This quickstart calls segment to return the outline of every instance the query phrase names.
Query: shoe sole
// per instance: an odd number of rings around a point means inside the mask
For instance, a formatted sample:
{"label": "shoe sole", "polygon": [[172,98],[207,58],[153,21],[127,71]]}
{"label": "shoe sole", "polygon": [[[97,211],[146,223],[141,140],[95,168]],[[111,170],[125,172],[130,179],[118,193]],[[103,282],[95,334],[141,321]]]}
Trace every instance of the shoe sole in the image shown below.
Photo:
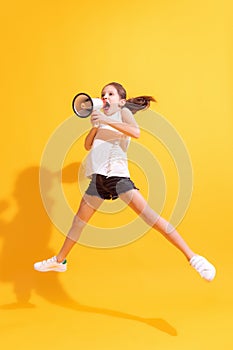
{"label": "shoe sole", "polygon": [[34,268],[36,271],[41,272],[48,272],[52,271],[57,272],[66,272],[67,270],[67,268],[62,269],[58,268],[50,268],[41,270],[39,269]]}

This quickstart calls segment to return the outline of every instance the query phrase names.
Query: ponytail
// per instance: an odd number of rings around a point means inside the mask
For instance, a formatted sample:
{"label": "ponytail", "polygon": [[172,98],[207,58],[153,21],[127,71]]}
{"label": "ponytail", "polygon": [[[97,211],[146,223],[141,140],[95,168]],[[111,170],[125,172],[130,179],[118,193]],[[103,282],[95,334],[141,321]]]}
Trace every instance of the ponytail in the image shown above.
{"label": "ponytail", "polygon": [[123,106],[127,108],[134,114],[139,111],[144,110],[148,108],[149,108],[151,100],[152,102],[156,102],[156,101],[152,96],[139,96],[139,97],[127,99],[126,102],[127,103]]}

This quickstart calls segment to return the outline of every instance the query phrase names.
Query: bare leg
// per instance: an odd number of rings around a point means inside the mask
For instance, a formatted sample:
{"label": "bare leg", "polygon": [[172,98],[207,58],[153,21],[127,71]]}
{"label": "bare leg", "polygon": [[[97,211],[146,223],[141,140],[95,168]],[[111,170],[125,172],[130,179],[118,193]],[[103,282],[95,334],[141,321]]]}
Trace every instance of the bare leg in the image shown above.
{"label": "bare leg", "polygon": [[152,227],[156,230],[160,232],[164,237],[181,251],[189,261],[195,254],[190,248],[174,227],[161,217],[153,210],[150,207],[138,190],[132,190],[127,192],[120,195],[119,197],[131,207],[148,225]]}
{"label": "bare leg", "polygon": [[102,203],[104,201],[100,198],[95,196],[90,196],[85,194],[81,201],[79,208],[76,215],[74,217],[72,225],[69,231],[62,247],[57,256],[57,260],[58,262],[62,262],[67,256],[71,250],[78,240],[84,227]]}

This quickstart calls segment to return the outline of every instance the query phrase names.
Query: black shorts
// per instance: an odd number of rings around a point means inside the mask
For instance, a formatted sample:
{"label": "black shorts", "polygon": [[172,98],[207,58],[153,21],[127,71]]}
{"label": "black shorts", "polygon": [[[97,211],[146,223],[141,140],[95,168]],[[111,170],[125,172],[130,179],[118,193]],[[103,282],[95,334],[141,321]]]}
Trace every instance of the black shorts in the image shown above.
{"label": "black shorts", "polygon": [[91,181],[86,191],[86,194],[95,196],[99,197],[103,199],[111,200],[117,199],[120,194],[124,193],[133,189],[138,189],[130,179],[131,178],[125,177],[112,176],[108,177],[103,175],[97,174],[93,174],[92,177]]}

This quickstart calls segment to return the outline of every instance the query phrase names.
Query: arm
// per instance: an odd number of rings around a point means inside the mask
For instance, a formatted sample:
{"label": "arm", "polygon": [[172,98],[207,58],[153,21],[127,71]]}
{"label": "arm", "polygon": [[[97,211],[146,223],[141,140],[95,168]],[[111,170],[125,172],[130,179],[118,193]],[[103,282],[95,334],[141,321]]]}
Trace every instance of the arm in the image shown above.
{"label": "arm", "polygon": [[109,125],[110,126],[130,137],[138,138],[140,135],[140,131],[139,127],[134,118],[132,113],[129,109],[125,108],[124,107],[121,111],[122,117],[122,122],[117,122],[113,120],[111,120],[111,117],[107,117],[101,113],[96,111],[92,114],[92,122],[96,122]]}
{"label": "arm", "polygon": [[89,151],[91,149],[93,142],[94,139],[98,129],[97,127],[92,127],[92,128],[89,132],[85,139],[84,145],[85,149]]}

